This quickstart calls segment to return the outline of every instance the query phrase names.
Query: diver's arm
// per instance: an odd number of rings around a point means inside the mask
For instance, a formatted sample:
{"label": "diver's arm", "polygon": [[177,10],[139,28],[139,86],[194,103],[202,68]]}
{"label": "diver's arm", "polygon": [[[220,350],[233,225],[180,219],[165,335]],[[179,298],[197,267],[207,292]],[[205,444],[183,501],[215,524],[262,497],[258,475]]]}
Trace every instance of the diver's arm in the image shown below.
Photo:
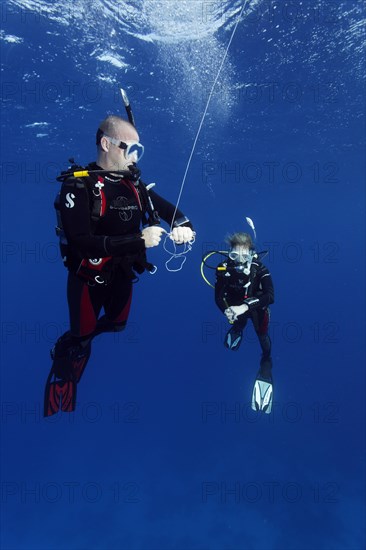
{"label": "diver's arm", "polygon": [[261,290],[249,298],[244,299],[243,304],[230,307],[230,313],[234,315],[234,319],[244,314],[248,311],[250,312],[257,309],[261,309],[267,307],[274,302],[274,290],[271,276],[267,268],[262,265],[256,276],[260,279],[260,284]]}
{"label": "diver's arm", "polygon": [[144,240],[141,236],[141,232],[136,234],[125,235],[117,236],[105,236],[105,242],[104,247],[106,251],[108,256],[122,256],[126,254],[129,254],[141,252],[145,250],[145,244]]}
{"label": "diver's arm", "polygon": [[261,308],[267,307],[274,302],[274,289],[273,285],[272,278],[268,270],[263,265],[263,267],[258,275],[260,278],[261,287],[261,291],[256,295],[245,300],[244,299],[244,303],[248,305],[249,311]]}
{"label": "diver's arm", "polygon": [[77,187],[66,182],[62,185],[60,200],[60,212],[63,226],[68,242],[74,247],[79,250],[81,254],[88,258],[114,256],[118,256],[126,254],[135,253],[145,249],[144,241],[141,237],[141,233],[117,236],[95,235],[92,233],[89,200],[89,195],[85,186]]}
{"label": "diver's arm", "polygon": [[[149,193],[155,209],[156,209],[159,215],[164,221],[170,225],[172,225],[172,222],[175,209],[175,206],[154,191],[150,189]],[[181,210],[177,209],[176,214],[175,212],[174,222],[178,225],[182,227],[188,227],[193,230],[192,223],[185,216]]]}

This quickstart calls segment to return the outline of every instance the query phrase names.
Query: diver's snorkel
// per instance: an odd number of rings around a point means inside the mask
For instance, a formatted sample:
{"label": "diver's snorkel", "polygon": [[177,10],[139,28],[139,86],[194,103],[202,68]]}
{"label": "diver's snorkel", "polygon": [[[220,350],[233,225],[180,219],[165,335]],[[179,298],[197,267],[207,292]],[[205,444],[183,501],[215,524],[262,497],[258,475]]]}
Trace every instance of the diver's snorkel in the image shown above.
{"label": "diver's snorkel", "polygon": [[[148,185],[143,184],[142,187],[140,185],[140,192],[144,195],[145,201],[148,206],[147,211],[148,209],[149,223],[151,225],[156,225],[160,224],[160,218],[158,213],[155,209],[148,191],[156,184],[152,183]],[[120,88],[121,97],[124,104],[128,119],[131,124],[136,128],[135,120],[133,114],[130,102],[126,91],[122,88]],[[130,179],[134,184],[137,188],[139,186],[141,173],[140,169],[138,167],[136,162],[132,162],[128,167],[130,172]]]}
{"label": "diver's snorkel", "polygon": [[[126,111],[129,122],[136,128],[135,120],[133,114],[130,102],[126,91],[122,88],[120,88],[121,97]],[[131,175],[130,179],[136,184],[138,184],[140,178],[141,172],[137,166],[137,162],[132,162],[128,166],[129,172],[130,170]]]}
{"label": "diver's snorkel", "polygon": [[126,91],[122,88],[120,88],[120,92],[122,97],[123,103],[124,103],[129,122],[135,127],[135,122],[131,107]]}

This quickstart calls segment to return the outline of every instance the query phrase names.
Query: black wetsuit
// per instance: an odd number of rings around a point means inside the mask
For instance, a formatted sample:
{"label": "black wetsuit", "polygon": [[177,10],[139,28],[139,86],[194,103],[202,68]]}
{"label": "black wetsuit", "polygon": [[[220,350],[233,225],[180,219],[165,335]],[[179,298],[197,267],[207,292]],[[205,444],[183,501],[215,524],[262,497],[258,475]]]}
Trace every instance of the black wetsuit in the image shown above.
{"label": "black wetsuit", "polygon": [[[93,222],[91,216],[93,197],[92,193],[99,191],[90,185],[77,188],[74,180],[68,180],[62,186],[60,198],[60,211],[63,227],[68,243],[69,252],[67,262],[69,270],[68,285],[68,294],[71,334],[77,337],[85,336],[93,333],[97,328],[97,320],[103,306],[105,313],[104,320],[114,329],[125,325],[128,317],[132,290],[133,268],[139,272],[143,271],[146,263],[146,249],[141,234],[141,227],[146,209],[143,196],[133,182],[109,174],[103,176],[103,186],[101,190],[103,194],[102,212],[98,220]],[[101,278],[103,281],[108,280],[108,285],[88,280],[82,275],[83,270],[79,268],[81,261],[86,258],[96,258],[112,258],[105,265]],[[174,206],[151,190],[150,195],[152,202],[160,217],[170,225],[174,212]],[[183,213],[178,210],[174,219],[183,218]],[[90,169],[97,169],[98,165],[90,165]]]}
{"label": "black wetsuit", "polygon": [[251,265],[250,274],[246,275],[241,271],[237,271],[235,262],[229,259],[216,268],[215,300],[218,307],[223,313],[229,306],[236,306],[244,304],[248,305],[248,311],[238,316],[237,320],[233,323],[232,330],[239,334],[243,331],[247,323],[248,319],[251,319],[259,341],[262,351],[261,369],[267,371],[272,368],[271,353],[271,341],[268,332],[270,316],[269,305],[274,302],[274,289],[271,275],[268,269],[258,259],[254,258]]}
{"label": "black wetsuit", "polygon": [[[58,339],[51,353],[54,360],[46,387],[45,402],[45,415],[55,414],[61,401],[62,410],[72,411],[75,405],[76,388],[90,355],[90,346],[93,337],[103,332],[122,330],[126,325],[131,304],[133,279],[148,267],[145,244],[141,234],[141,225],[147,225],[146,218],[148,195],[130,180],[121,178],[111,174],[77,179],[73,178],[67,179],[62,185],[58,204],[63,230],[67,240],[67,257],[63,260],[69,271],[67,288],[70,322],[70,330]],[[148,192],[154,207],[161,219],[170,225],[184,216],[178,209],[173,220],[175,207],[152,190]],[[88,166],[88,170],[101,169],[94,163]],[[188,221],[179,225],[192,227]],[[99,317],[103,307],[104,315]],[[100,194],[97,202],[94,198]],[[90,258],[96,267],[90,264]]]}

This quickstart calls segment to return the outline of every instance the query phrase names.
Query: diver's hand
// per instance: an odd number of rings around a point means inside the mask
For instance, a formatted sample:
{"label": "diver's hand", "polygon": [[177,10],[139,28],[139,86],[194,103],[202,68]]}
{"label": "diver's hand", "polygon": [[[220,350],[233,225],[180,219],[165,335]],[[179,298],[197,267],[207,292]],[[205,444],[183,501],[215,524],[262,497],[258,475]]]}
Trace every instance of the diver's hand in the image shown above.
{"label": "diver's hand", "polygon": [[195,235],[195,234],[190,227],[185,227],[181,226],[173,229],[169,237],[177,244],[183,244],[191,241]]}
{"label": "diver's hand", "polygon": [[158,246],[161,240],[162,233],[166,233],[165,229],[159,226],[150,226],[148,227],[143,229],[142,231],[142,235],[141,235],[145,242],[145,247],[148,248]]}
{"label": "diver's hand", "polygon": [[228,307],[224,312],[230,323],[231,322],[237,320],[238,316],[243,314],[248,311],[249,308],[248,308],[247,304],[241,304],[243,305]]}
{"label": "diver's hand", "polygon": [[236,321],[236,317],[232,309],[233,308],[227,308],[224,312],[229,322],[232,323],[233,323],[235,319]]}

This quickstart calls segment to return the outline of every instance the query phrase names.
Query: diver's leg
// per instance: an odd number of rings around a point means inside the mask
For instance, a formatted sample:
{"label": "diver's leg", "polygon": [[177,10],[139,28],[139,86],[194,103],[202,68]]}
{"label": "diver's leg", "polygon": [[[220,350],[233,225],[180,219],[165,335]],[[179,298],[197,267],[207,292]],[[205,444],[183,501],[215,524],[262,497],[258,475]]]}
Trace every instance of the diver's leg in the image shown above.
{"label": "diver's leg", "polygon": [[76,381],[79,382],[91,353],[91,342],[95,335],[95,331],[97,326],[97,319],[102,307],[106,291],[106,286],[101,284],[89,285],[81,279],[75,274],[70,272],[68,279],[68,290],[67,288],[70,322],[70,336],[65,344],[61,346],[61,352],[65,357],[65,347],[66,349],[66,355],[72,360],[72,367]]}
{"label": "diver's leg", "polygon": [[97,284],[90,286],[75,274],[70,272],[68,277],[67,294],[69,310],[70,328],[71,334],[76,337],[83,337],[87,338],[93,335],[96,328],[98,316],[102,307],[106,290],[106,286]]}
{"label": "diver's leg", "polygon": [[133,285],[131,280],[116,276],[108,287],[106,298],[104,305],[105,314],[98,320],[94,334],[96,335],[105,332],[119,332],[125,329],[127,322],[130,310],[132,298],[132,289]]}
{"label": "diver's leg", "polygon": [[51,351],[51,357],[53,361],[51,369],[46,383],[44,409],[44,416],[49,416],[58,412],[60,408],[65,412],[71,412],[75,410],[76,401],[77,385],[84,371],[90,356],[91,350],[91,338],[79,337],[73,337],[69,331],[58,339]]}
{"label": "diver's leg", "polygon": [[272,369],[271,346],[271,340],[268,333],[269,323],[269,310],[265,309],[258,312],[257,322],[255,326],[256,331],[262,351],[262,354],[260,362],[260,368],[257,374],[253,390],[252,399],[252,409],[258,411],[262,411],[268,414],[271,412],[273,403],[273,386]]}
{"label": "diver's leg", "polygon": [[247,323],[247,316],[244,314],[238,317],[238,318],[233,324],[227,333],[225,337],[224,343],[225,347],[233,351],[238,350],[242,341],[243,331]]}
{"label": "diver's leg", "polygon": [[77,385],[85,369],[91,353],[91,344],[95,329],[97,316],[101,308],[103,289],[95,289],[89,286],[72,273],[69,273],[67,290],[70,319],[70,329],[58,339],[51,351],[51,356],[53,363],[46,383],[44,409],[44,415],[49,416],[61,410],[65,412],[71,412],[75,409]]}
{"label": "diver's leg", "polygon": [[269,327],[270,314],[268,309],[263,309],[258,314],[258,327],[256,331],[259,342],[261,347],[262,353],[260,364],[260,368],[258,376],[266,380],[272,380],[272,369],[271,346],[271,341],[270,337],[268,333]]}
{"label": "diver's leg", "polygon": [[79,337],[74,336],[68,331],[58,339],[51,351],[51,357],[53,361],[52,369],[57,378],[74,380],[75,382],[79,382],[91,353],[91,347],[92,335]]}

